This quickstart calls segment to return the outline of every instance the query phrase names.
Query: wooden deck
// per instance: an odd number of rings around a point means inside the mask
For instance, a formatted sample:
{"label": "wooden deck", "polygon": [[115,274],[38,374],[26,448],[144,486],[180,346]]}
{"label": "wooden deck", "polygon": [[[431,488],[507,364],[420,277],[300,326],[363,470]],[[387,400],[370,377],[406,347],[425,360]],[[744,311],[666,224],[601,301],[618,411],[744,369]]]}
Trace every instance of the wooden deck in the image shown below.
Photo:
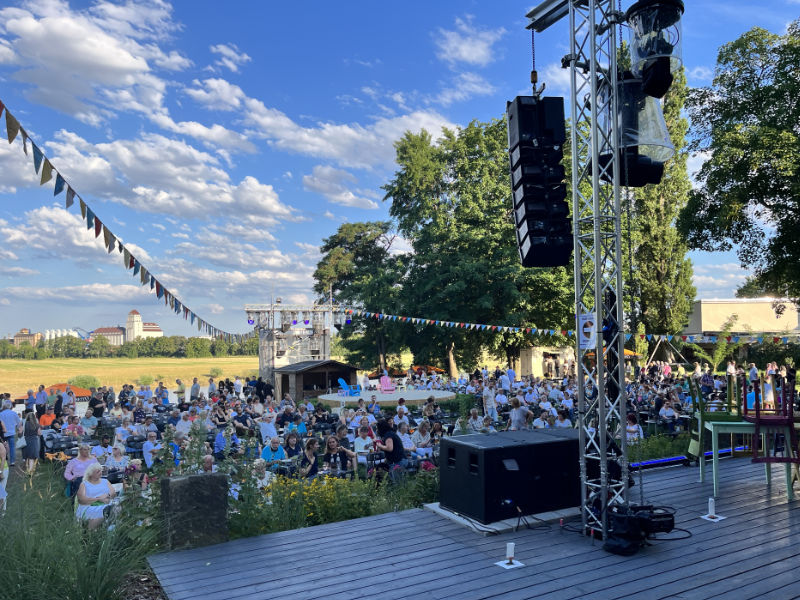
{"label": "wooden deck", "polygon": [[[170,600],[194,599],[245,600],[277,598],[343,600],[359,598],[383,599],[546,599],[685,598],[786,599],[800,597],[800,511],[795,510],[799,501],[787,502],[783,477],[776,470],[770,490],[765,484],[763,467],[742,458],[720,461],[720,496],[717,500],[717,513],[728,518],[715,524],[702,519],[713,484],[699,484],[697,468],[673,467],[645,473],[645,501],[676,508],[676,526],[692,531],[692,538],[679,541],[659,541],[630,558],[608,554],[587,538],[552,526],[549,530],[526,530],[494,536],[482,536],[425,510],[412,510],[239,540],[199,549],[153,555],[148,559]],[[506,571],[492,564],[504,557],[505,543],[516,542],[516,558],[526,566]],[[632,489],[632,500],[639,500],[639,485]]]}

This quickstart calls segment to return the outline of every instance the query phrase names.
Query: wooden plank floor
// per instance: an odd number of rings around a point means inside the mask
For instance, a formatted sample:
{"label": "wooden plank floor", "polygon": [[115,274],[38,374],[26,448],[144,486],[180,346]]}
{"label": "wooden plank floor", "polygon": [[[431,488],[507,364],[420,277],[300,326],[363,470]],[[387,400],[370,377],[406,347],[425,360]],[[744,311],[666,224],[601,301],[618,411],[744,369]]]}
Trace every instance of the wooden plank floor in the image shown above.
{"label": "wooden plank floor", "polygon": [[[646,472],[644,482],[645,502],[676,508],[676,525],[693,533],[689,540],[658,541],[630,558],[604,553],[599,543],[552,526],[549,530],[527,530],[488,537],[470,531],[428,511],[412,510],[239,540],[199,549],[153,555],[148,560],[170,600],[196,599],[247,600],[275,598],[345,600],[360,598],[400,599],[541,599],[692,598],[779,599],[800,598],[800,511],[786,497],[782,465],[774,465],[771,490],[765,485],[763,466],[742,458],[720,461],[720,493],[716,511],[728,518],[715,524],[701,519],[712,491],[711,472],[706,483],[699,485],[697,468],[675,467]],[[526,566],[505,571],[492,563],[502,559],[508,541],[516,542],[516,557]],[[639,482],[631,491],[631,500],[639,502]]]}

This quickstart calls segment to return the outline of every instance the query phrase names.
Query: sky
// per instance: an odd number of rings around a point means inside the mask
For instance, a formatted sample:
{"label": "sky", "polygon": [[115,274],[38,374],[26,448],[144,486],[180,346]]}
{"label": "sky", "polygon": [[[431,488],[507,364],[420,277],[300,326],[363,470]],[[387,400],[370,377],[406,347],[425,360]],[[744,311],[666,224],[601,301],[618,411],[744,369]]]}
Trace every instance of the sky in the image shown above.
{"label": "sky", "polygon": [[[395,173],[393,144],[406,130],[432,132],[502,116],[507,99],[529,93],[530,37],[524,14],[533,6],[516,2],[439,1],[312,3],[193,0],[171,3],[160,0],[105,1],[9,0],[0,9],[0,98],[71,186],[153,275],[199,316],[221,329],[240,334],[248,330],[243,305],[282,297],[285,302],[310,302],[319,245],[344,222],[388,219],[388,206],[381,188]],[[41,186],[19,137],[12,145],[0,140],[0,337],[20,330],[124,325],[127,312],[133,308],[172,336],[197,332],[141,285],[83,224],[77,204],[65,210],[63,193],[54,199],[52,183]],[[710,85],[719,46],[756,25],[781,34],[800,10],[800,0],[692,0],[684,17],[684,61],[690,86]],[[746,275],[732,254],[692,254],[698,298],[730,297]],[[567,94],[567,73],[558,66],[569,41],[564,20],[536,37],[537,69],[550,94]],[[689,165],[696,170],[703,157],[693,157]],[[399,238],[394,251],[407,249]]]}

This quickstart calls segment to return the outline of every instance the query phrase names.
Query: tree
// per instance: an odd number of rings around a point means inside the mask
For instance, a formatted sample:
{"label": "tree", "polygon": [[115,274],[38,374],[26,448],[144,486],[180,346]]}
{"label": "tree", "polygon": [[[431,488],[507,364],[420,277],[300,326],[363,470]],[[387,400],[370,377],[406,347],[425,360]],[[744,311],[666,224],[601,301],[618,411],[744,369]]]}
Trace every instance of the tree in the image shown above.
{"label": "tree", "polygon": [[223,339],[219,338],[213,341],[210,347],[210,352],[216,357],[228,356],[230,354],[231,346],[228,342]]}
{"label": "tree", "polygon": [[660,184],[647,186],[635,191],[632,227],[636,232],[632,245],[633,280],[626,283],[635,289],[634,297],[639,303],[634,309],[648,333],[679,333],[688,323],[688,317],[696,291],[692,283],[692,265],[687,256],[687,244],[676,228],[676,222],[686,203],[691,188],[686,167],[687,155],[685,138],[688,130],[688,122],[682,115],[687,91],[685,74],[680,70],[664,100],[663,110],[665,119],[676,154],[666,163],[664,176]]}
{"label": "tree", "polygon": [[[561,328],[572,323],[572,296],[569,272],[565,269],[524,269],[520,263],[510,201],[511,194],[508,169],[506,120],[496,119],[488,123],[473,122],[463,129],[445,132],[436,144],[427,132],[407,133],[395,144],[399,169],[384,188],[387,200],[391,200],[390,214],[397,220],[399,231],[410,241],[413,248],[402,298],[409,314],[446,321],[545,327]],[[475,365],[485,345],[511,360],[518,355],[524,339],[518,334],[467,331],[462,328],[430,327],[406,330],[408,343],[418,361],[444,364],[455,375],[458,362]]]}
{"label": "tree", "polygon": [[774,296],[779,295],[776,291],[768,289],[768,287],[760,280],[756,277],[748,276],[735,292],[735,296],[738,298],[759,298],[767,296]]}
{"label": "tree", "polygon": [[211,340],[203,338],[192,337],[187,340],[185,348],[185,356],[188,358],[194,358],[211,357]]}
{"label": "tree", "polygon": [[86,348],[86,354],[91,357],[96,357],[96,358],[109,356],[111,353],[111,348],[109,340],[104,335],[96,335]]}
{"label": "tree", "polygon": [[745,343],[741,341],[734,342],[727,339],[738,320],[738,315],[734,314],[729,317],[725,322],[721,330],[717,336],[717,340],[714,344],[710,354],[705,350],[696,344],[691,343],[686,346],[692,348],[696,357],[708,362],[711,366],[712,373],[716,371],[718,366],[727,358],[732,357],[737,349]]}
{"label": "tree", "polygon": [[800,139],[800,73],[800,19],[789,24],[785,35],[778,35],[756,27],[720,49],[713,86],[692,90],[687,103],[695,140],[690,147],[709,156],[698,174],[699,188],[692,193],[679,221],[679,227],[692,248],[710,251],[736,248],[741,265],[753,270],[759,281],[770,289],[784,290],[791,299],[800,298]]}
{"label": "tree", "polygon": [[[342,224],[335,234],[325,239],[321,248],[322,257],[314,273],[315,291],[323,298],[332,292],[337,301],[347,306],[360,307],[369,312],[395,314],[400,310],[400,285],[406,270],[407,256],[394,253],[392,246],[396,236],[391,231],[391,224],[387,222],[363,222]],[[370,369],[376,365],[381,369],[386,369],[386,357],[390,346],[396,347],[399,343],[398,325],[381,319],[354,319],[351,325],[344,326],[340,332],[341,342],[349,352],[350,358]]]}
{"label": "tree", "polygon": [[137,358],[139,355],[139,347],[136,341],[126,341],[118,348],[117,353],[120,357],[121,356],[128,358]]}
{"label": "tree", "polygon": [[174,338],[170,337],[160,337],[158,338],[154,338],[154,343],[153,348],[154,356],[169,357],[174,356],[176,349],[176,344]]}

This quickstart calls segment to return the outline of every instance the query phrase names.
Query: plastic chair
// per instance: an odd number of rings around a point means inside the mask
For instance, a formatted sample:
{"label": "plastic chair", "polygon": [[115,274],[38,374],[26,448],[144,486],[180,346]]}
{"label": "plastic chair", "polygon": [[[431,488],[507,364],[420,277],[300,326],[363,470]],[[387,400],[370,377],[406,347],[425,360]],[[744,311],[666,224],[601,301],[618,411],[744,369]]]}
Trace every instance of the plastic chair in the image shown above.
{"label": "plastic chair", "polygon": [[380,393],[392,393],[396,390],[396,386],[388,375],[383,375],[380,379]]}
{"label": "plastic chair", "polygon": [[346,381],[342,378],[338,378],[338,382],[342,391],[346,392],[347,395],[352,397],[361,395],[362,388],[358,383],[353,386],[348,385]]}

